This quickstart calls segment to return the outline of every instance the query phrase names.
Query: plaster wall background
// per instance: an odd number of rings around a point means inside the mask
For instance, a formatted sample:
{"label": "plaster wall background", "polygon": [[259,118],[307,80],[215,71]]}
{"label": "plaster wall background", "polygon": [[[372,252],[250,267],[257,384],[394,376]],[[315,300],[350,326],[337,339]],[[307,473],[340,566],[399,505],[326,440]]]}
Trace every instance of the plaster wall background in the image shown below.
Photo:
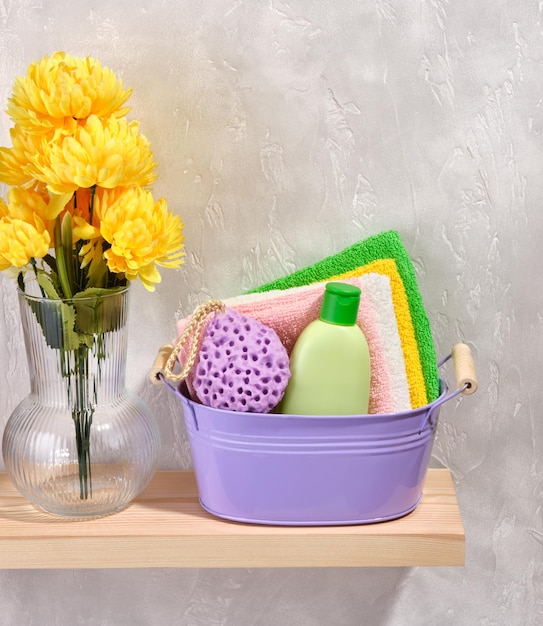
{"label": "plaster wall background", "polygon": [[[5,109],[14,79],[35,60],[60,48],[80,56],[92,55],[116,71],[133,90],[131,119],[139,119],[160,167],[155,189],[185,220],[187,260],[180,272],[166,271],[155,295],[136,285],[132,292],[128,380],[157,413],[164,439],[161,468],[185,468],[191,465],[180,408],[164,389],[151,387],[145,377],[159,345],[173,338],[176,311],[186,315],[207,298],[225,298],[316,261],[370,235],[389,228],[398,229],[415,264],[440,356],[460,339],[472,344],[480,381],[479,393],[443,408],[433,458],[453,471],[467,536],[466,566],[462,568],[237,570],[0,571],[0,625],[55,625],[308,626],[536,625],[543,623],[543,436],[541,369],[543,346],[543,290],[541,286],[543,218],[543,4],[526,0],[318,0],[206,0],[83,0],[69,4],[59,0],[0,0],[0,108]],[[29,387],[13,283],[0,274],[0,428]],[[0,145],[8,144],[9,118],[0,117]]]}

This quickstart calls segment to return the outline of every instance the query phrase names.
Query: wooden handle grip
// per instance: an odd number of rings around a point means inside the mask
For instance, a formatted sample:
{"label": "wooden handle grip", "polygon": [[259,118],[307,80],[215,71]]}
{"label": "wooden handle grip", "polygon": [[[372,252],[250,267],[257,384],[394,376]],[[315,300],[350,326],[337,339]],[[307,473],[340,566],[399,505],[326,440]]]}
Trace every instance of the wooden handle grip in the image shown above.
{"label": "wooden handle grip", "polygon": [[466,389],[463,392],[464,395],[471,395],[477,391],[478,385],[473,359],[469,346],[460,342],[454,346],[452,350],[452,356],[457,384],[457,388],[459,389],[467,385]]}
{"label": "wooden handle grip", "polygon": [[161,383],[160,379],[158,377],[159,374],[165,375],[165,370],[166,364],[171,354],[173,349],[172,345],[168,344],[161,346],[153,363],[153,365],[149,373],[149,377],[152,383],[157,385]]}

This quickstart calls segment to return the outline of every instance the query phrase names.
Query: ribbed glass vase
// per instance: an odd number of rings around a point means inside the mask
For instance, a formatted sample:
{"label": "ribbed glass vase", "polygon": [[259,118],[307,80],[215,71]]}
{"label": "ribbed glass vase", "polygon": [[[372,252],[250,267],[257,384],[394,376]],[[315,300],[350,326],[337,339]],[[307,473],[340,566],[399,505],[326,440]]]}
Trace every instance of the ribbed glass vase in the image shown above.
{"label": "ribbed glass vase", "polygon": [[30,379],[30,393],[14,410],[5,427],[2,449],[6,470],[19,492],[37,506],[51,513],[72,517],[100,516],[122,509],[145,488],[155,471],[159,455],[160,439],[157,422],[147,405],[137,396],[125,388],[128,289],[97,291],[90,296],[68,300],[57,300],[18,293]]}

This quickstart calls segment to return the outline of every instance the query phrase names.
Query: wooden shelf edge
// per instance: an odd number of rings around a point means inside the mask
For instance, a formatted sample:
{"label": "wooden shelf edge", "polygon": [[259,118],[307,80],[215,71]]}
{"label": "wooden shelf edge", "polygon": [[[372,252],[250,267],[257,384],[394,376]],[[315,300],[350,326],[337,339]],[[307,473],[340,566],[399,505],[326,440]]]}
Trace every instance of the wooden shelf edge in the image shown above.
{"label": "wooden shelf edge", "polygon": [[465,555],[465,534],[450,472],[445,469],[428,469],[422,502],[414,512],[400,519],[379,524],[327,527],[286,527],[251,525],[220,520],[206,513],[199,505],[197,488],[192,471],[157,472],[147,489],[125,510],[104,518],[80,521],[70,521],[40,512],[17,493],[6,474],[0,473],[0,569],[150,568],[307,567],[376,567],[463,566]]}

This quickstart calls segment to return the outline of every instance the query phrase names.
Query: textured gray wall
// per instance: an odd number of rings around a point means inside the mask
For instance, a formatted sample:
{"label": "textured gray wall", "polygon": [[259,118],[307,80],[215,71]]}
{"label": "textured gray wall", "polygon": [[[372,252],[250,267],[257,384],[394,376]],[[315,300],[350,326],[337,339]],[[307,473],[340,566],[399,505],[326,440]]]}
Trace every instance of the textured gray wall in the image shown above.
{"label": "textured gray wall", "polygon": [[[164,438],[162,468],[190,466],[180,409],[163,389],[150,388],[145,376],[158,346],[173,337],[176,310],[186,315],[208,297],[226,297],[310,263],[380,230],[398,228],[416,266],[440,356],[459,339],[472,342],[481,384],[479,393],[443,409],[434,456],[453,471],[466,530],[467,556],[464,568],[286,570],[0,571],[0,624],[8,626],[84,624],[99,625],[266,626],[301,625],[528,625],[543,624],[543,434],[541,376],[543,290],[540,285],[543,183],[543,5],[529,0],[316,0],[206,0],[79,0],[0,0],[0,106],[4,110],[14,77],[40,56],[58,49],[99,58],[134,88],[132,117],[139,119],[158,159],[160,178],[155,188],[186,221],[187,264],[180,272],[163,273],[164,282],[153,296],[137,285],[132,294],[129,382],[156,410]],[[28,386],[13,284],[2,275],[0,309],[0,429]],[[0,144],[8,143],[8,119],[1,117]]]}

